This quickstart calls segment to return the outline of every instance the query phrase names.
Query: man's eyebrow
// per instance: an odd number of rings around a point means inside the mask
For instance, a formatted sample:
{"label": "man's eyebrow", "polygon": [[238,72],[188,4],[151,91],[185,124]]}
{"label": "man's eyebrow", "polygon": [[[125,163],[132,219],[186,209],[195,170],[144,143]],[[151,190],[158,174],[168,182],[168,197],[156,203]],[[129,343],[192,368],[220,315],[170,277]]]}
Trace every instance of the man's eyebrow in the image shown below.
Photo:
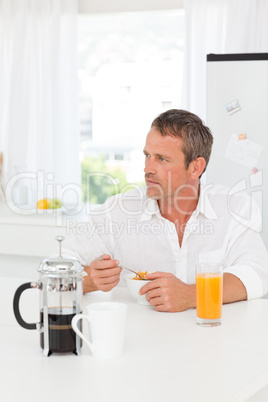
{"label": "man's eyebrow", "polygon": [[[170,158],[170,156],[165,155],[161,154],[157,154],[159,153],[155,154],[156,157],[165,159],[169,160]],[[147,150],[145,148],[143,151],[144,154],[149,154]]]}
{"label": "man's eyebrow", "polygon": [[166,155],[161,154],[157,154],[155,155],[159,158],[168,159],[170,159],[170,157]]}

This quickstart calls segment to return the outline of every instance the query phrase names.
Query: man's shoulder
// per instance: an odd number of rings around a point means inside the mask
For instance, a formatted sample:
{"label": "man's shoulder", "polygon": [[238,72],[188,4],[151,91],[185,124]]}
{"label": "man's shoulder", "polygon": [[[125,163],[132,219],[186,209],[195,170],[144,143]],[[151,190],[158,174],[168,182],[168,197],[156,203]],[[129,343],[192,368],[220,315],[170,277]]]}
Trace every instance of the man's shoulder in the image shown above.
{"label": "man's shoulder", "polygon": [[203,186],[203,190],[209,195],[223,195],[223,196],[229,193],[230,189],[230,187],[225,185],[219,184],[204,184]]}
{"label": "man's shoulder", "polygon": [[135,210],[140,209],[144,202],[146,198],[146,187],[140,187],[136,186],[133,190],[127,191],[123,193],[119,193],[115,195],[110,197],[101,205],[96,208],[92,211],[92,215],[109,213],[117,211],[131,210]]}
{"label": "man's shoulder", "polygon": [[233,186],[217,185],[209,185],[205,187],[205,192],[212,206],[216,213],[221,215],[224,211],[228,211],[229,215],[237,219],[237,216],[242,217],[250,216],[252,218],[259,220],[260,216],[260,209],[258,205],[248,192],[247,192],[245,187],[239,183]]}
{"label": "man's shoulder", "polygon": [[144,201],[146,197],[146,187],[135,186],[135,188],[125,192],[119,193],[109,198],[106,202],[108,204],[116,203],[121,202],[128,202],[130,203],[137,202],[139,203]]}
{"label": "man's shoulder", "polygon": [[236,198],[237,201],[242,200],[249,199],[251,198],[249,194],[246,190],[246,188],[240,185],[229,186],[218,184],[206,184],[208,185],[204,185],[204,189],[203,190],[206,194],[212,198],[225,199]]}

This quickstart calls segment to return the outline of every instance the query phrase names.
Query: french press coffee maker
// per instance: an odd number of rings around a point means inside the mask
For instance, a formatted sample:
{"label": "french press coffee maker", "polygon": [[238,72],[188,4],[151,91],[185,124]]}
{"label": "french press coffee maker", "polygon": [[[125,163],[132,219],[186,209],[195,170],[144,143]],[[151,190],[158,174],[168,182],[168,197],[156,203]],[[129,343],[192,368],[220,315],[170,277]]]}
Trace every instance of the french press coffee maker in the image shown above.
{"label": "french press coffee maker", "polygon": [[[43,350],[43,355],[48,356],[52,353],[63,353],[72,352],[78,355],[81,353],[81,339],[74,331],[71,324],[72,318],[77,314],[82,312],[83,280],[83,276],[86,275],[79,261],[72,258],[63,258],[61,254],[61,243],[64,239],[63,235],[55,237],[59,244],[59,256],[54,258],[47,258],[42,261],[38,269],[40,276],[38,282],[31,282],[22,284],[16,291],[14,296],[13,305],[14,312],[16,319],[21,326],[27,329],[36,329],[40,331],[40,345]],[[35,288],[40,289],[40,322],[36,323],[26,323],[21,316],[19,308],[19,303],[20,297],[23,291],[30,288]]]}

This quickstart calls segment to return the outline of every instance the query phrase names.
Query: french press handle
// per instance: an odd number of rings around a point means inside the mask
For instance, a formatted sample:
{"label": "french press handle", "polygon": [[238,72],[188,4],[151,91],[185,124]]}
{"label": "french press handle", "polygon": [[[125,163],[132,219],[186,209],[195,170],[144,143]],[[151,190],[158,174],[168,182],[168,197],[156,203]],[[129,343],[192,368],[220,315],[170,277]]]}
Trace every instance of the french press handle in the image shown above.
{"label": "french press handle", "polygon": [[25,283],[18,287],[18,288],[15,293],[13,301],[13,309],[15,317],[17,321],[23,328],[31,330],[33,329],[37,329],[37,323],[28,323],[24,321],[20,313],[19,307],[19,303],[21,295],[26,289],[35,288],[39,287],[39,284],[36,282],[27,282],[29,283]]}

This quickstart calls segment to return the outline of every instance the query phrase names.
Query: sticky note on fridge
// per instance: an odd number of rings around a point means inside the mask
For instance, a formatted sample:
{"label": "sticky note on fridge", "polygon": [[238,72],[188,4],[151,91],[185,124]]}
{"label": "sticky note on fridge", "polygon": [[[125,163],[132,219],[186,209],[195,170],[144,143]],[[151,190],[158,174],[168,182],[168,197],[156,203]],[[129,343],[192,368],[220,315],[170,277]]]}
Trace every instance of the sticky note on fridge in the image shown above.
{"label": "sticky note on fridge", "polygon": [[247,138],[247,135],[245,134],[239,134],[238,137],[239,140],[243,140]]}
{"label": "sticky note on fridge", "polygon": [[249,176],[250,180],[250,185],[251,189],[253,187],[262,186],[263,184],[263,177],[262,170],[259,170],[255,173],[253,173]]}
{"label": "sticky note on fridge", "polygon": [[232,115],[234,113],[239,112],[237,111],[241,110],[240,104],[239,104],[238,100],[234,100],[225,105],[226,110],[228,114],[228,115]]}
{"label": "sticky note on fridge", "polygon": [[224,157],[228,159],[239,164],[247,167],[252,168],[252,166],[256,166],[261,154],[263,147],[261,144],[248,140],[247,138],[242,140],[238,138],[240,134],[232,134],[230,137]]}

